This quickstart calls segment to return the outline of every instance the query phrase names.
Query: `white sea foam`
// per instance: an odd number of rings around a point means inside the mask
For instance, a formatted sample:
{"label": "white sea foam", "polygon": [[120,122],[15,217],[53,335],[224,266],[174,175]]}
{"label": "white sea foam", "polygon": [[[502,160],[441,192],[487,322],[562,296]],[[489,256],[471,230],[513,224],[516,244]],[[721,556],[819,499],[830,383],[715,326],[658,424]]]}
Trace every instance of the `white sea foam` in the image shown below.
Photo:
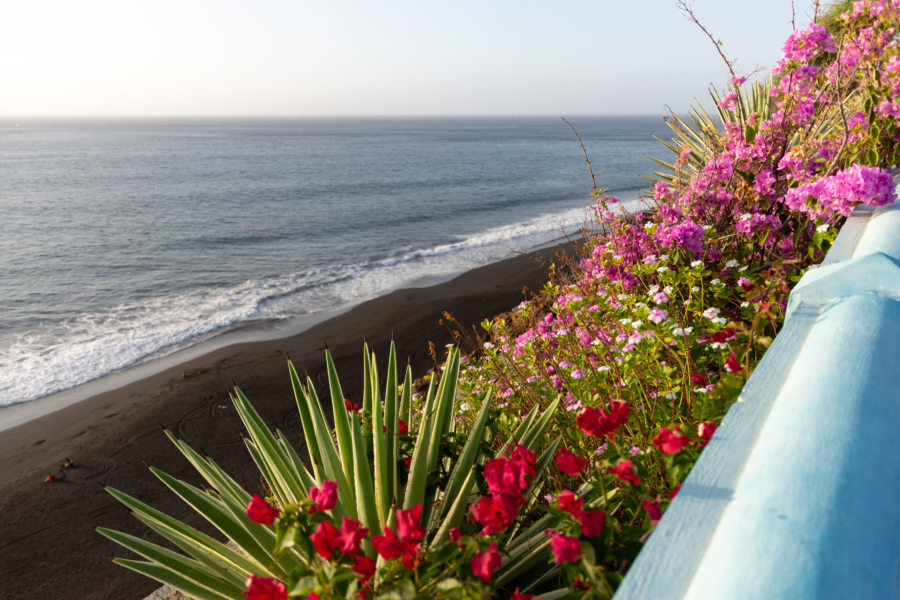
{"label": "white sea foam", "polygon": [[177,296],[121,305],[104,314],[90,314],[17,337],[7,348],[0,348],[0,405],[19,403],[73,387],[110,373],[172,352],[249,321],[284,319],[352,305],[402,286],[445,278],[472,268],[509,257],[512,251],[529,249],[565,234],[574,235],[587,218],[586,208],[577,208],[556,216],[546,215],[523,222],[487,230],[453,243],[415,250],[375,262],[330,267],[264,280],[250,280],[229,288],[213,288],[190,291]]}

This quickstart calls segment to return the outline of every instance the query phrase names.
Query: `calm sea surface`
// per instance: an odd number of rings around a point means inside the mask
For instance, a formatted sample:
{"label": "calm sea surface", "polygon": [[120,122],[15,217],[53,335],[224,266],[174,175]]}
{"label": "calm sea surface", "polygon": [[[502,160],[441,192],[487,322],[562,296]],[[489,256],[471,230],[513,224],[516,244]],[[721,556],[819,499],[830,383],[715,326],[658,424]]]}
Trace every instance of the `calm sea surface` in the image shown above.
{"label": "calm sea surface", "polygon": [[[445,277],[560,237],[561,228],[576,233],[591,202],[591,182],[579,144],[566,124],[556,118],[188,120],[0,120],[0,405],[24,402],[178,350],[229,329],[255,322],[288,319],[352,304],[425,278]],[[588,148],[601,185],[624,199],[635,199],[653,165],[644,155],[666,155],[652,135],[667,136],[660,117],[571,118]]]}

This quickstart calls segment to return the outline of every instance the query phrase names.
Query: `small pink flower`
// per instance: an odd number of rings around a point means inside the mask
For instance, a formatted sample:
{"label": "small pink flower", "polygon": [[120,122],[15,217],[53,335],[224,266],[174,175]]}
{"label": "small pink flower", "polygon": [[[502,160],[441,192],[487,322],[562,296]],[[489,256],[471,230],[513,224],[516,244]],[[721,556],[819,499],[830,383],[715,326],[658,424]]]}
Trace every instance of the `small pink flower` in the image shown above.
{"label": "small pink flower", "polygon": [[496,542],[492,542],[488,550],[484,552],[478,553],[474,556],[471,562],[472,573],[486,583],[490,583],[494,572],[501,566],[501,557],[498,551]]}
{"label": "small pink flower", "polygon": [[581,543],[577,537],[566,536],[556,531],[548,531],[547,534],[551,536],[551,549],[554,555],[554,560],[556,564],[577,561],[580,555]]}
{"label": "small pink flower", "polygon": [[518,586],[510,597],[510,600],[532,600],[533,594],[520,593]]}
{"label": "small pink flower", "polygon": [[373,576],[376,571],[376,562],[370,557],[362,554],[356,557],[352,570],[361,576],[361,580],[367,580]]}
{"label": "small pink flower", "polygon": [[671,430],[667,428],[663,427],[657,436],[653,439],[653,443],[658,447],[660,451],[666,454],[675,454],[691,442],[688,437],[681,434],[677,427]]}
{"label": "small pink flower", "polygon": [[570,490],[565,490],[560,492],[557,499],[559,509],[567,512],[575,518],[580,520],[582,512],[583,500],[579,498]]}
{"label": "small pink flower", "polygon": [[605,526],[606,516],[602,510],[587,510],[582,512],[581,517],[582,532],[585,537],[590,538],[595,537],[601,534]]}
{"label": "small pink flower", "polygon": [[247,505],[247,515],[252,522],[262,524],[269,525],[273,524],[280,514],[280,510],[272,506],[259,496],[255,494]]}
{"label": "small pink flower", "polygon": [[311,513],[333,509],[337,502],[337,486],[336,482],[325,480],[320,488],[312,487],[308,498],[314,502],[314,506],[309,509],[310,514]]}
{"label": "small pink flower", "polygon": [[373,546],[380,556],[386,560],[390,560],[399,557],[404,553],[406,546],[402,541],[398,539],[394,531],[386,527],[383,535],[375,536],[372,539]]}
{"label": "small pink flower", "polygon": [[635,473],[633,469],[633,462],[630,460],[619,460],[615,467],[609,467],[609,472],[615,474],[620,481],[634,485],[639,485],[641,480]]}
{"label": "small pink flower", "polygon": [[560,471],[571,476],[576,476],[581,474],[585,466],[589,465],[588,461],[581,458],[566,449],[564,449],[557,452],[554,458]]}
{"label": "small pink flower", "polygon": [[245,580],[246,591],[242,592],[247,600],[288,600],[287,586],[284,583],[274,578],[251,575]]}
{"label": "small pink flower", "polygon": [[361,541],[367,536],[369,529],[361,527],[361,522],[346,517],[342,517],[342,526],[337,535],[335,545],[337,549],[351,557],[355,557],[359,554]]}
{"label": "small pink flower", "polygon": [[698,444],[700,448],[704,448],[712,437],[717,428],[715,424],[711,422],[701,422],[698,426],[698,438],[699,436]]}
{"label": "small pink flower", "polygon": [[730,351],[729,356],[726,360],[725,369],[731,373],[738,373],[744,370],[744,368],[738,360],[735,355],[733,351]]}
{"label": "small pink flower", "polygon": [[657,495],[657,499],[652,501],[647,499],[642,500],[645,509],[649,516],[652,525],[654,525],[662,518],[662,512],[659,505],[659,498]]}

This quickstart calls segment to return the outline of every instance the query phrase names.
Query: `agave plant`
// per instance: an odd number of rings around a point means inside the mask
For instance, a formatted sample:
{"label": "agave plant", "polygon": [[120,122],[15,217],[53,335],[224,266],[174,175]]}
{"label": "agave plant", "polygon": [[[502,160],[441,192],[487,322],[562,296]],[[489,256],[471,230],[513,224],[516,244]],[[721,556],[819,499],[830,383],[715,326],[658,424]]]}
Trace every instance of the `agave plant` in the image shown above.
{"label": "agave plant", "polygon": [[[455,418],[460,357],[457,349],[451,349],[438,384],[433,376],[423,402],[414,402],[412,373],[408,367],[402,385],[399,381],[395,347],[392,343],[382,397],[375,354],[363,349],[364,387],[361,411],[346,403],[333,360],[325,351],[334,427],[326,420],[325,411],[310,378],[303,384],[292,363],[288,365],[310,463],[307,467],[282,433],[270,431],[239,388],[231,399],[247,430],[246,446],[267,487],[268,503],[282,518],[273,527],[248,518],[248,504],[262,501],[243,488],[209,457],[204,457],[167,430],[166,434],[197,470],[210,489],[202,490],[152,467],[151,472],[226,538],[224,542],[185,524],[118,490],[107,491],[131,510],[134,516],[180,549],[182,554],[124,533],[98,528],[98,532],[144,558],[140,560],[117,558],[114,562],[168,585],[193,598],[206,600],[241,599],[247,595],[247,583],[255,578],[276,581],[286,595],[306,597],[316,585],[325,585],[329,595],[353,597],[360,585],[348,568],[342,576],[317,556],[310,541],[311,527],[323,520],[357,523],[371,534],[361,541],[359,552],[380,569],[365,586],[368,593],[403,597],[448,591],[448,581],[437,582],[447,561],[460,554],[459,527],[472,527],[463,521],[479,494],[480,465],[489,459],[491,400],[488,393],[465,441],[447,452],[448,440],[462,438]],[[530,523],[519,521],[503,534],[504,558],[491,585],[529,588],[549,581],[556,569],[549,561],[549,539],[543,533],[546,518]],[[399,516],[405,519],[415,511],[424,533],[421,542],[424,561],[411,578],[401,569],[381,569],[388,562],[376,553],[371,542],[376,535],[392,533]],[[557,406],[556,400],[540,415],[536,406],[527,415],[496,456],[515,448],[533,448],[547,430]],[[534,504],[543,474],[559,442],[557,438],[536,461],[536,473],[526,494],[528,507]],[[327,484],[337,487],[337,500],[327,510],[310,516],[311,497]],[[565,590],[551,591],[545,598],[559,597]],[[402,454],[410,454],[406,469]],[[402,421],[409,433],[400,434]]]}

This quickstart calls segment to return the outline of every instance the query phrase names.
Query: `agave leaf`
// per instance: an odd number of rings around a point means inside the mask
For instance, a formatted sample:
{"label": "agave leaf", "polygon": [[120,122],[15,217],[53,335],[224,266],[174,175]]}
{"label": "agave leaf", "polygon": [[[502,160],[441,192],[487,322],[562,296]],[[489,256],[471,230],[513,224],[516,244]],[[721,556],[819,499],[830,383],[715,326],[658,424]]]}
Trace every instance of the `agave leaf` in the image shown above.
{"label": "agave leaf", "polygon": [[400,405],[400,418],[404,419],[408,426],[410,431],[416,426],[412,409],[412,396],[413,380],[411,367],[407,365],[403,387],[403,392]]}
{"label": "agave leaf", "polygon": [[260,573],[269,573],[269,569],[261,562],[257,561],[250,555],[244,555],[236,552],[224,544],[128,495],[111,488],[105,488],[113,497],[130,509],[137,518],[180,547],[180,540],[189,540],[190,545],[198,545],[218,554],[224,561],[232,564],[236,570]]}
{"label": "agave leaf", "polygon": [[206,588],[189,578],[158,563],[139,561],[117,558],[113,562],[121,566],[125,567],[170,586],[195,600],[227,600],[237,598],[241,596],[226,596]]}
{"label": "agave leaf", "polygon": [[364,435],[358,417],[354,414],[351,418],[351,434],[354,453],[354,497],[356,501],[356,509],[359,519],[372,535],[380,534],[382,530],[376,506],[375,491],[372,472],[369,467],[369,462],[366,458],[363,440]]}
{"label": "agave leaf", "polygon": [[99,533],[149,560],[175,572],[213,592],[225,597],[237,597],[242,591],[242,581],[234,575],[224,578],[208,566],[170,550],[131,535],[102,528],[97,528]]}
{"label": "agave leaf", "polygon": [[332,409],[335,426],[335,431],[344,474],[347,481],[352,480],[353,465],[352,441],[349,426],[349,417],[335,364],[330,353],[326,350],[325,354],[332,405]]}
{"label": "agave leaf", "polygon": [[388,499],[387,506],[397,503],[400,498],[397,466],[399,461],[399,413],[398,384],[398,374],[396,350],[395,342],[391,341],[384,393],[384,418],[386,430],[386,456],[388,463]]}
{"label": "agave leaf", "polygon": [[375,503],[378,519],[379,530],[383,529],[386,516],[391,505],[390,458],[388,451],[386,429],[383,407],[380,399],[379,388],[379,378],[376,357],[372,354],[368,362],[369,367],[366,385],[371,403],[373,463],[374,473],[374,489]]}
{"label": "agave leaf", "polygon": [[436,547],[448,541],[450,529],[454,527],[458,527],[466,513],[466,509],[468,508],[471,494],[476,482],[476,472],[473,470],[469,470],[456,495],[445,494],[443,499],[452,500],[452,504],[448,507],[446,502],[442,502],[442,512],[447,513],[443,521],[437,529],[437,531],[431,542],[432,546]]}

